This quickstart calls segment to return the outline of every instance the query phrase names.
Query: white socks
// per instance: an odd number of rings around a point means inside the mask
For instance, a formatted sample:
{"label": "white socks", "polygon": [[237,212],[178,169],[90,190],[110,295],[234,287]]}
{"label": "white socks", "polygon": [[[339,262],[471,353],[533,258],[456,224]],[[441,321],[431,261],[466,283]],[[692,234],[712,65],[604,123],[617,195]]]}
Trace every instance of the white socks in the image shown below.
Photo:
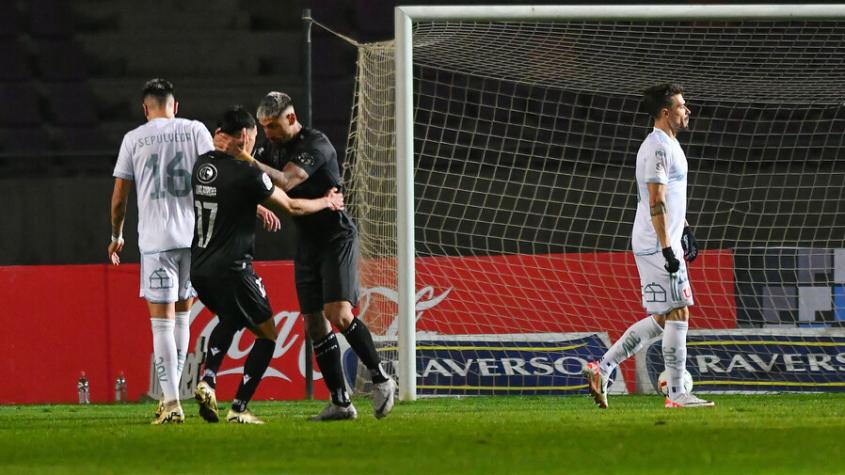
{"label": "white socks", "polygon": [[156,374],[163,392],[165,402],[178,401],[179,397],[178,385],[179,383],[178,377],[179,373],[177,369],[177,350],[174,335],[175,321],[162,318],[151,318]]}
{"label": "white socks", "polygon": [[599,363],[600,370],[605,377],[609,377],[617,366],[622,362],[637,353],[643,346],[645,342],[663,333],[663,328],[656,322],[652,316],[648,316],[630,326],[619,340],[616,341],[608,351],[604,354]]}
{"label": "white socks", "polygon": [[667,320],[665,323],[665,330],[662,342],[662,349],[665,367],[667,371],[668,375],[669,398],[674,399],[679,395],[685,392],[682,382],[682,379],[686,364],[687,349],[686,346],[686,339],[688,328],[688,322],[682,321],[671,321]]}
{"label": "white socks", "polygon": [[190,312],[177,312],[175,315],[175,324],[174,333],[177,355],[177,376],[176,380],[178,384],[181,379],[188,350],[190,334],[189,320],[190,316]]}

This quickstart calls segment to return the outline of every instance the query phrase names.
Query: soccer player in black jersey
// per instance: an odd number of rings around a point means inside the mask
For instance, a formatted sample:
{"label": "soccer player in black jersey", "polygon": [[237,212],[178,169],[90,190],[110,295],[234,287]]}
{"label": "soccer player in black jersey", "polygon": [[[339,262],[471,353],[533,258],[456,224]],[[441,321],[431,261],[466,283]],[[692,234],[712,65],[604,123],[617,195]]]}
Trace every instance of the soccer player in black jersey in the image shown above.
{"label": "soccer player in black jersey", "polygon": [[[357,355],[368,369],[374,384],[373,403],[374,414],[378,419],[385,416],[393,409],[396,384],[383,369],[371,335],[365,324],[354,316],[352,310],[359,298],[359,282],[357,272],[359,249],[357,230],[349,215],[344,211],[324,210],[312,215],[293,218],[299,232],[295,266],[295,276],[298,298],[308,334],[312,339],[318,364],[331,396],[331,401],[321,413],[311,420],[355,419],[358,415],[345,388],[338,343],[329,322],[341,331]],[[244,150],[238,150],[229,138],[222,134],[215,141],[215,145],[252,164],[269,175],[274,183],[296,198],[312,198],[320,196],[326,188],[340,186],[342,182],[336,151],[326,136],[320,131],[302,126],[298,121],[291,98],[282,92],[269,92],[260,103],[256,114],[268,140],[255,154],[257,160]]]}
{"label": "soccer player in black jersey", "polygon": [[[281,189],[274,186],[267,174],[223,152],[215,150],[199,156],[193,170],[192,183],[195,211],[195,232],[191,249],[191,279],[201,301],[220,318],[220,322],[210,334],[203,378],[194,393],[200,404],[200,416],[211,422],[217,422],[218,416],[215,391],[216,375],[235,333],[245,327],[255,334],[256,340],[244,364],[244,375],[227,417],[228,422],[262,424],[246,407],[272,358],[277,334],[270,305],[260,278],[256,275],[251,264],[254,252],[256,207],[260,204],[298,217],[326,210],[343,211],[343,197],[333,186],[315,199],[292,199]],[[253,149],[257,132],[256,122],[249,112],[238,106],[225,112],[219,131],[237,138],[238,147],[249,151]]]}

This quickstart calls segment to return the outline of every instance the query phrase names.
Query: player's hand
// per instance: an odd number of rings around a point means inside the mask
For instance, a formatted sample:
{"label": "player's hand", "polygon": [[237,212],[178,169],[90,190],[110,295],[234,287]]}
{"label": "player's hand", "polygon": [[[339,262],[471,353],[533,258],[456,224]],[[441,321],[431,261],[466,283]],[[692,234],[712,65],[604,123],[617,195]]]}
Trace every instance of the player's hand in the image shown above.
{"label": "player's hand", "polygon": [[684,255],[685,259],[689,262],[693,262],[697,258],[699,250],[694,236],[689,226],[685,226],[682,233],[681,242],[682,247],[684,251]]}
{"label": "player's hand", "polygon": [[242,150],[238,144],[238,140],[237,138],[222,132],[218,129],[215,133],[213,140],[213,144],[216,150],[237,158]]}
{"label": "player's hand", "polygon": [[338,191],[338,188],[332,188],[323,196],[328,200],[329,204],[328,208],[334,211],[339,211],[344,209],[344,198],[343,194]]}
{"label": "player's hand", "polygon": [[123,251],[124,243],[124,239],[121,237],[115,238],[113,237],[111,242],[108,247],[108,254],[110,262],[115,266],[120,264],[119,252]]}
{"label": "player's hand", "polygon": [[281,225],[280,220],[277,215],[270,210],[258,204],[256,215],[261,221],[263,228],[267,231],[272,232],[276,232],[280,230]]}
{"label": "player's hand", "polygon": [[671,274],[677,273],[680,267],[680,262],[675,256],[673,251],[671,247],[667,247],[662,249],[662,254],[666,260],[665,269]]}

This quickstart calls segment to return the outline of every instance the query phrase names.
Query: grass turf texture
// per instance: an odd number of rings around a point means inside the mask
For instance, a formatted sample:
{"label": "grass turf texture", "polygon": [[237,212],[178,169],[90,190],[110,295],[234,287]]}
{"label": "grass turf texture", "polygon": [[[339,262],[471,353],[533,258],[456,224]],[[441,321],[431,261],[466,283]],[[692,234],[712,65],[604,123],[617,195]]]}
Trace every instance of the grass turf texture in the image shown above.
{"label": "grass turf texture", "polygon": [[[29,473],[234,473],[373,474],[377,473],[426,474],[455,473],[743,473],[845,473],[845,394],[793,394],[760,396],[715,396],[716,409],[666,410],[657,396],[612,397],[609,410],[597,410],[587,397],[495,397],[423,399],[413,403],[399,404],[386,420],[373,419],[369,400],[358,398],[359,420],[313,424],[305,419],[321,410],[323,402],[254,402],[250,407],[268,423],[262,427],[204,423],[196,414],[198,408],[190,401],[184,405],[188,420],[179,426],[150,426],[154,404],[98,405],[0,406],[0,474]],[[229,407],[221,404],[221,417]]]}

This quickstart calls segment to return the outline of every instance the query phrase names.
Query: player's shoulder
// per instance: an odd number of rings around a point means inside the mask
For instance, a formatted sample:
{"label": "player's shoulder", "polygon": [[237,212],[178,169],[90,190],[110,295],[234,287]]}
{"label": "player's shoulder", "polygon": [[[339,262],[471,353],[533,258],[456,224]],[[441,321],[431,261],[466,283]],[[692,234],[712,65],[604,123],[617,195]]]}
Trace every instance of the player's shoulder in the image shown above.
{"label": "player's shoulder", "polygon": [[171,127],[183,130],[208,131],[204,124],[200,121],[186,118],[177,117],[177,118],[172,119],[170,123]]}
{"label": "player's shoulder", "polygon": [[655,129],[645,137],[639,149],[640,154],[651,154],[659,150],[666,151],[670,144],[666,135],[659,130]]}
{"label": "player's shoulder", "polygon": [[306,128],[304,126],[299,136],[302,145],[309,148],[323,148],[332,146],[328,138],[323,132],[316,129]]}
{"label": "player's shoulder", "polygon": [[146,123],[141,124],[130,130],[124,134],[124,140],[130,140],[135,137],[144,133],[149,130],[149,122],[144,122]]}

